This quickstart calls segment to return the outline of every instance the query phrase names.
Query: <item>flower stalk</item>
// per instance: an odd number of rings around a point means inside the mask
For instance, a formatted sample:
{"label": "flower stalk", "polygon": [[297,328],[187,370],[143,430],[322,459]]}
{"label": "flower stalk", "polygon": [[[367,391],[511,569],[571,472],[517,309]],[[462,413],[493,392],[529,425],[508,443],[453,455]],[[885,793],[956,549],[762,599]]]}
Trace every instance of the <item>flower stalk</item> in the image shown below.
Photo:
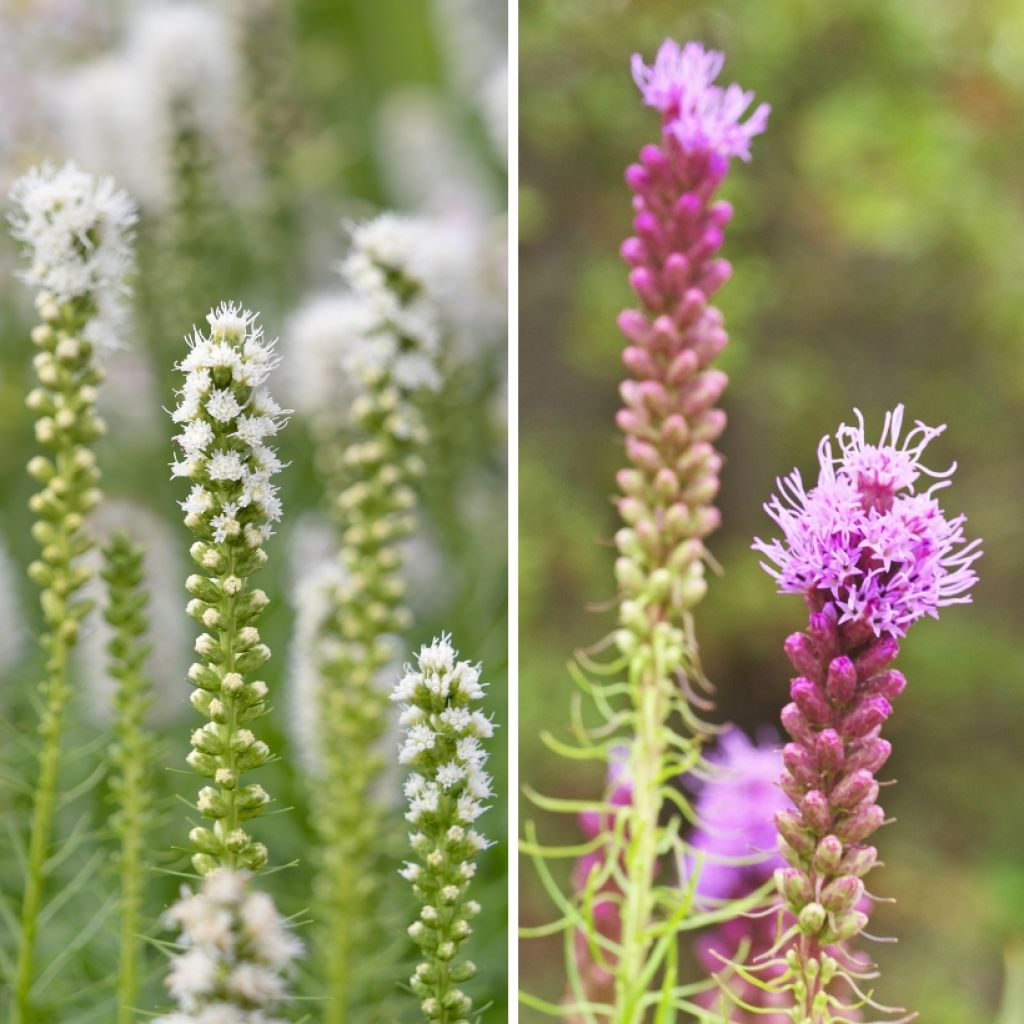
{"label": "flower stalk", "polygon": [[400,722],[405,734],[398,761],[416,769],[406,779],[404,790],[410,806],[406,818],[415,829],[409,840],[419,862],[407,862],[401,873],[410,883],[423,909],[408,932],[420,948],[423,958],[409,981],[426,1020],[440,1024],[468,1024],[472,1008],[471,998],[458,987],[477,973],[472,961],[455,959],[472,932],[469,922],[481,911],[478,903],[467,898],[467,890],[476,870],[473,857],[488,844],[472,825],[486,809],[481,802],[492,794],[490,777],[484,769],[488,753],[480,742],[493,736],[493,722],[474,705],[484,696],[479,667],[460,660],[447,635],[420,649],[415,670],[408,666],[390,698],[401,706]]}
{"label": "flower stalk", "polygon": [[39,639],[45,656],[45,677],[41,685],[40,749],[20,920],[20,942],[13,983],[12,1024],[28,1024],[33,1019],[32,990],[35,973],[35,954],[55,810],[66,709],[72,694],[69,657],[91,603],[77,595],[91,576],[80,557],[93,547],[82,522],[100,501],[99,474],[91,444],[103,434],[105,425],[94,409],[102,373],[96,359],[96,347],[108,341],[118,313],[118,292],[131,262],[129,235],[136,216],[129,199],[107,179],[97,181],[70,163],[59,171],[48,164],[32,170],[12,186],[12,234],[26,246],[30,266],[19,276],[39,289],[35,304],[41,321],[32,331],[32,340],[38,351],[33,361],[38,383],[26,400],[36,416],[35,438],[47,452],[30,460],[27,471],[42,487],[29,501],[35,520],[31,533],[40,547],[40,557],[31,563],[28,574],[39,587],[44,626]]}
{"label": "flower stalk", "polygon": [[[857,984],[872,966],[847,949],[866,926],[871,904],[862,879],[877,865],[877,849],[867,841],[885,821],[876,774],[890,756],[891,744],[879,735],[907,681],[891,665],[899,650],[899,640],[916,621],[949,605],[969,602],[980,542],[964,540],[964,516],[947,518],[935,496],[956,467],[937,474],[919,461],[926,446],[943,431],[918,422],[901,440],[903,406],[887,415],[879,444],[868,443],[859,413],[857,426],[841,426],[836,434],[837,452],[828,436],[820,442],[818,485],[806,492],[798,471],[778,483],[780,495],[765,507],[782,531],[782,538],[753,545],[768,559],[763,565],[784,592],[802,594],[811,613],[806,631],[789,636],[784,649],[797,672],[780,719],[792,742],[785,747],[781,786],[794,805],[776,813],[779,849],[789,865],[775,873],[780,902],[797,920],[778,940],[783,955],[765,966],[784,970],[772,986],[790,994],[796,1024],[831,1024],[853,1020],[854,1008],[843,1001],[837,988],[862,996]],[[917,484],[923,475],[937,480],[922,491]]]}
{"label": "flower stalk", "polygon": [[188,671],[195,688],[190,702],[209,721],[193,733],[189,765],[212,783],[198,793],[197,808],[213,827],[196,826],[190,833],[193,866],[203,877],[215,869],[256,870],[267,861],[267,849],[247,832],[246,823],[260,814],[271,799],[259,783],[242,784],[242,775],[268,762],[270,750],[248,727],[266,712],[267,685],[260,679],[250,679],[271,656],[255,625],[269,601],[264,591],[250,587],[250,577],[267,562],[263,547],[282,511],[273,476],[282,466],[274,450],[263,443],[283,426],[283,411],[263,385],[277,361],[252,312],[224,302],[208,315],[209,333],[195,330],[188,355],[178,366],[187,375],[173,419],[182,427],[176,440],[184,456],[173,464],[173,475],[194,482],[188,498],[181,503],[187,525],[198,538],[189,551],[201,572],[188,577],[188,613],[208,630],[199,636],[194,647],[201,658]]}
{"label": "flower stalk", "polygon": [[139,984],[140,926],[144,878],[147,868],[143,841],[152,818],[153,794],[148,783],[153,757],[153,738],[145,727],[145,719],[152,702],[151,684],[144,665],[151,650],[146,643],[148,597],[143,587],[143,552],[126,533],[117,533],[103,551],[105,564],[102,574],[109,591],[104,615],[114,632],[108,644],[111,676],[116,680],[114,743],[111,753],[114,771],[111,781],[111,796],[116,809],[110,821],[119,841],[118,865],[120,880],[120,930],[117,1005],[117,1024],[133,1024]]}
{"label": "flower stalk", "polygon": [[690,736],[698,740],[708,731],[691,711],[682,681],[702,682],[690,611],[705,596],[705,540],[721,519],[714,505],[722,459],[712,446],[725,427],[725,415],[716,405],[728,379],[710,364],[727,342],[721,314],[709,301],[731,272],[728,262],[717,257],[732,207],[713,198],[734,156],[748,158],[750,138],[764,129],[768,108],[762,104],[745,123],[740,121],[753,96],[734,85],[724,89],[713,84],[724,58],[692,42],[682,49],[669,39],[650,68],[634,57],[633,72],[646,102],[660,111],[663,119],[661,146],[647,146],[625,176],[634,197],[634,233],[621,250],[630,267],[630,283],[643,308],[622,313],[618,322],[628,342],[622,359],[631,376],[620,387],[624,405],[617,418],[631,465],[618,473],[618,508],[625,525],[616,533],[616,575],[620,591],[618,647],[626,661],[633,708],[628,774],[633,786],[625,831],[630,841],[623,898],[621,951],[616,964],[615,1022],[636,1021],[652,975],[647,968],[658,942],[660,825],[667,768],[686,741],[676,733],[675,716],[680,716]]}

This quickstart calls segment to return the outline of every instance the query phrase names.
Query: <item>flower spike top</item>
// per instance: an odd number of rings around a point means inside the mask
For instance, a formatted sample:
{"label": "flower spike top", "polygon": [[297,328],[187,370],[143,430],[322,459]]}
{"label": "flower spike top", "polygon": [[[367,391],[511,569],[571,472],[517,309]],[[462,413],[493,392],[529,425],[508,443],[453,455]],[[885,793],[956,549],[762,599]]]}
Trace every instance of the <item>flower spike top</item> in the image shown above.
{"label": "flower spike top", "polygon": [[[978,578],[972,566],[981,553],[979,540],[967,542],[964,536],[965,515],[947,518],[933,493],[948,484],[955,466],[943,472],[928,470],[920,461],[926,445],[943,431],[917,422],[900,443],[903,415],[902,404],[887,416],[879,444],[867,443],[863,420],[859,412],[857,426],[841,425],[836,434],[837,455],[828,436],[819,445],[819,476],[817,485],[806,492],[798,470],[778,482],[779,494],[764,507],[783,532],[782,540],[755,540],[754,547],[768,558],[762,565],[777,582],[780,592],[804,594],[811,602],[832,603],[842,622],[864,622],[875,635],[903,636],[911,624],[926,615],[937,617],[939,607],[971,601],[969,591]],[[936,479],[926,490],[916,489],[921,476]]]}
{"label": "flower spike top", "polygon": [[707,50],[698,42],[689,42],[681,48],[673,39],[666,39],[662,44],[652,65],[646,65],[639,53],[632,58],[633,76],[647,104],[659,110],[685,152],[707,150],[726,158],[737,156],[746,161],[750,159],[750,141],[765,130],[770,109],[768,104],[760,103],[743,123],[741,119],[753,102],[754,94],[733,83],[726,88],[713,84],[724,64],[724,56],[720,51]]}
{"label": "flower spike top", "polygon": [[12,185],[9,196],[14,208],[9,217],[13,236],[26,245],[31,265],[18,276],[60,303],[90,299],[99,317],[89,327],[99,341],[120,318],[119,298],[124,289],[123,279],[132,267],[132,228],[137,218],[135,206],[125,192],[117,188],[111,178],[95,178],[70,162],[59,169],[48,163],[32,168]]}
{"label": "flower spike top", "polygon": [[190,342],[190,352],[178,367],[187,374],[173,418],[183,431],[175,438],[185,457],[172,465],[172,476],[190,478],[194,483],[190,496],[180,504],[193,523],[207,513],[216,513],[208,520],[217,544],[244,531],[249,546],[256,547],[271,535],[271,524],[281,518],[281,504],[271,477],[282,467],[274,449],[263,443],[278,432],[288,411],[282,409],[263,385],[277,363],[273,344],[266,341],[256,315],[234,303],[222,303],[207,316],[209,334],[196,330]]}

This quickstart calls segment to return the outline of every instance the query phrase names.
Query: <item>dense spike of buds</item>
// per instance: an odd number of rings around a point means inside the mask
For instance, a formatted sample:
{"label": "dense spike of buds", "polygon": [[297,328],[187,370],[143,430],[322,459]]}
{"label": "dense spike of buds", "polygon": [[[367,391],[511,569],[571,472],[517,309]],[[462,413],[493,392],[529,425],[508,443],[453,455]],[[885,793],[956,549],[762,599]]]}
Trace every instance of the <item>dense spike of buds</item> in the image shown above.
{"label": "dense spike of buds", "polygon": [[454,959],[472,931],[469,922],[481,909],[466,894],[475,870],[474,857],[488,842],[471,826],[486,809],[482,802],[492,795],[490,777],[484,769],[488,754],[481,742],[493,736],[493,723],[475,706],[484,694],[479,667],[460,660],[447,635],[420,649],[415,670],[408,666],[390,697],[401,706],[400,723],[405,733],[398,761],[415,769],[404,782],[409,809],[405,817],[415,829],[409,839],[419,863],[407,863],[401,873],[410,882],[422,908],[419,918],[408,930],[425,957],[409,981],[427,1021],[468,1024],[472,1007],[471,999],[457,986],[476,974],[473,963]]}
{"label": "dense spike of buds", "polygon": [[878,735],[906,681],[901,673],[889,667],[899,652],[898,639],[914,621],[946,604],[965,603],[976,577],[971,565],[980,555],[977,542],[963,541],[963,516],[947,520],[932,494],[938,484],[922,494],[914,494],[914,483],[925,470],[918,461],[924,448],[940,431],[918,424],[899,445],[902,405],[887,417],[880,445],[865,443],[863,425],[839,428],[840,456],[834,457],[827,437],[819,448],[821,468],[818,486],[806,494],[796,471],[779,486],[792,507],[775,500],[765,508],[783,529],[784,540],[754,543],[774,564],[764,566],[784,591],[802,592],[810,610],[807,631],[787,638],[784,649],[796,671],[781,721],[793,742],[785,747],[782,786],[796,806],[776,813],[779,848],[791,868],[778,876],[779,897],[798,920],[798,934],[787,954],[789,987],[797,1004],[793,1019],[808,1024],[845,1020],[821,964],[830,956],[842,976],[843,954],[832,949],[854,940],[868,922],[862,878],[875,865],[877,852],[867,841],[885,821],[875,774],[888,758],[892,746]]}
{"label": "dense spike of buds", "polygon": [[36,416],[35,437],[46,453],[30,459],[28,472],[41,486],[28,502],[41,555],[29,565],[29,575],[40,588],[43,629],[40,639],[46,658],[46,677],[41,689],[39,766],[19,930],[20,946],[12,989],[12,1019],[19,1024],[30,1018],[36,941],[57,792],[66,707],[71,697],[69,658],[78,640],[81,624],[93,604],[79,593],[93,574],[82,558],[94,545],[82,526],[86,516],[100,503],[99,472],[91,446],[106,430],[96,411],[97,389],[103,377],[95,349],[110,340],[124,278],[131,264],[130,236],[136,213],[129,199],[107,179],[98,181],[70,163],[58,171],[48,164],[31,170],[10,189],[12,234],[25,245],[30,267],[19,276],[39,289],[35,304],[41,319],[30,335],[37,352],[33,360],[38,384],[27,396],[27,406]]}
{"label": "dense spike of buds", "polygon": [[270,895],[253,890],[248,873],[219,868],[207,874],[198,893],[182,887],[180,899],[163,914],[165,927],[181,929],[164,985],[177,1003],[178,1010],[154,1019],[156,1024],[285,1024],[275,1011],[288,1001],[289,978],[304,947],[279,914]]}
{"label": "dense spike of buds", "polygon": [[[726,423],[718,403],[728,379],[711,365],[728,341],[722,314],[710,301],[732,272],[727,261],[717,257],[732,210],[728,203],[714,199],[734,156],[749,156],[749,138],[763,129],[768,109],[762,106],[744,126],[738,121],[751,99],[735,85],[724,90],[714,84],[724,57],[693,42],[683,48],[667,39],[651,68],[634,56],[633,74],[646,102],[662,113],[661,145],[647,145],[624,177],[633,196],[634,232],[620,249],[641,308],[624,311],[618,321],[627,342],[622,358],[629,376],[619,390],[624,404],[617,417],[630,466],[618,472],[618,509],[625,525],[616,533],[620,622],[615,641],[628,662],[637,724],[628,759],[633,789],[629,831],[635,838],[629,858],[622,913],[622,955],[616,964],[615,1021],[633,1020],[643,998],[650,935],[665,760],[671,750],[669,721],[680,697],[680,679],[692,678],[698,659],[689,624],[690,612],[706,593],[704,540],[719,525],[720,515],[714,505],[722,459],[714,446]],[[701,732],[701,724],[687,714],[689,728]]]}
{"label": "dense spike of buds", "polygon": [[282,513],[273,477],[282,466],[274,449],[263,443],[281,429],[284,413],[264,385],[277,360],[253,313],[226,302],[208,314],[209,334],[196,330],[187,356],[178,366],[187,376],[172,417],[182,430],[176,439],[184,457],[173,464],[173,475],[192,480],[191,493],[181,504],[187,525],[199,538],[190,551],[201,572],[188,578],[188,613],[206,629],[194,646],[201,659],[188,673],[196,687],[191,704],[210,721],[193,733],[189,765],[215,784],[200,790],[197,805],[214,826],[193,828],[190,837],[196,849],[192,863],[202,876],[218,867],[257,869],[266,862],[266,848],[247,833],[242,822],[258,815],[270,799],[258,784],[242,785],[242,774],[267,762],[271,751],[246,726],[265,713],[267,690],[265,682],[246,679],[271,657],[254,624],[269,601],[263,590],[249,589],[249,578],[267,562],[263,545]]}

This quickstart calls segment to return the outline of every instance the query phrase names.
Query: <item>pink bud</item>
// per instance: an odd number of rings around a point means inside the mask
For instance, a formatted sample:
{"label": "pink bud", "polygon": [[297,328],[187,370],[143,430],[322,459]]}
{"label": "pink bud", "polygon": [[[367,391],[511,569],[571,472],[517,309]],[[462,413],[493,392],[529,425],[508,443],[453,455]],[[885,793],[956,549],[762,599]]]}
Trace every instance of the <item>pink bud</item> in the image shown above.
{"label": "pink bud", "polygon": [[805,828],[800,818],[795,812],[788,810],[777,811],[775,817],[775,823],[779,833],[790,847],[807,857],[814,851],[815,847],[814,839]]}
{"label": "pink bud", "polygon": [[782,710],[780,716],[783,727],[792,739],[808,747],[813,746],[815,737],[805,717],[795,703],[789,703]]}
{"label": "pink bud", "polygon": [[878,796],[879,785],[870,772],[862,768],[851,773],[841,780],[833,790],[831,796],[832,803],[837,807],[849,809],[855,807],[866,799],[873,801]]}
{"label": "pink bud", "polygon": [[883,824],[885,817],[884,812],[880,806],[876,804],[863,805],[843,820],[838,823],[835,829],[836,836],[844,843],[860,842],[875,831]]}
{"label": "pink bud", "polygon": [[896,639],[888,635],[873,642],[856,660],[857,669],[861,678],[869,679],[883,669],[896,658],[899,652],[899,645]]}
{"label": "pink bud", "polygon": [[660,371],[650,354],[644,349],[634,345],[630,345],[623,350],[622,359],[624,365],[634,376],[642,378],[652,378],[658,376]]}
{"label": "pink bud", "polygon": [[663,172],[668,166],[668,161],[661,149],[657,145],[649,144],[643,147],[640,153],[640,161],[650,172],[654,173]]}
{"label": "pink bud", "polygon": [[802,746],[796,743],[787,743],[783,749],[783,761],[786,768],[805,788],[812,787],[817,784],[817,772],[814,760],[808,751]]}
{"label": "pink bud", "polygon": [[819,678],[820,666],[818,660],[813,651],[809,637],[802,633],[795,633],[786,638],[784,645],[785,653],[794,667],[802,676],[812,679]]}
{"label": "pink bud", "polygon": [[696,417],[693,424],[693,436],[698,439],[713,442],[719,438],[724,430],[727,423],[727,416],[724,410],[717,408],[707,410]]}
{"label": "pink bud", "polygon": [[672,414],[666,418],[662,425],[661,432],[662,439],[679,447],[685,446],[690,439],[690,431],[685,419],[677,414]]}
{"label": "pink bud", "polygon": [[702,372],[691,380],[681,391],[682,410],[685,416],[691,417],[697,415],[716,403],[728,384],[728,376],[723,372],[716,369],[711,369]]}
{"label": "pink bud", "polygon": [[855,906],[864,895],[864,886],[862,881],[854,876],[847,875],[835,879],[823,888],[820,899],[822,904],[829,911],[841,913]]}
{"label": "pink bud", "polygon": [[843,845],[835,835],[826,835],[821,839],[816,848],[812,862],[812,866],[816,872],[823,874],[831,874],[836,871],[843,855]]}
{"label": "pink bud", "polygon": [[857,673],[852,661],[847,656],[840,656],[832,660],[829,664],[826,680],[826,691],[831,699],[840,704],[847,704],[853,696],[857,685]]}
{"label": "pink bud", "polygon": [[696,353],[689,349],[684,349],[675,357],[670,365],[667,376],[669,383],[678,386],[692,378],[699,368],[699,361]]}
{"label": "pink bud", "polygon": [[810,723],[818,725],[824,725],[829,724],[832,718],[832,712],[827,702],[821,694],[818,688],[811,680],[802,677],[793,680],[790,687],[790,696]]}
{"label": "pink bud", "polygon": [[778,868],[773,875],[777,889],[792,910],[796,912],[813,899],[813,890],[810,880],[800,871],[793,868]]}
{"label": "pink bud", "polygon": [[818,734],[814,747],[816,761],[822,772],[835,772],[843,765],[844,757],[844,742],[835,729],[827,728]]}
{"label": "pink bud", "polygon": [[638,440],[635,436],[627,435],[626,444],[626,452],[631,461],[652,473],[661,467],[661,459],[656,449],[649,443]]}
{"label": "pink bud", "polygon": [[686,193],[676,200],[674,212],[677,218],[684,224],[694,222],[702,209],[703,203],[702,199],[695,193]]}
{"label": "pink bud", "polygon": [[828,800],[820,790],[810,790],[804,797],[800,805],[802,815],[805,822],[815,833],[824,833],[830,830],[831,822],[831,810]]}
{"label": "pink bud", "polygon": [[861,932],[868,922],[868,916],[863,912],[856,910],[849,910],[844,913],[836,916],[834,926],[831,930],[834,936],[833,943],[848,941]]}
{"label": "pink bud", "polygon": [[616,481],[620,490],[625,494],[634,496],[642,492],[645,486],[645,478],[641,473],[633,469],[619,469],[616,474]]}
{"label": "pink bud", "polygon": [[733,209],[732,204],[727,201],[722,200],[715,203],[709,210],[709,217],[718,227],[724,227],[731,221],[733,214]]}
{"label": "pink bud", "polygon": [[691,513],[690,519],[692,534],[697,537],[705,537],[716,530],[721,525],[721,511],[714,505],[695,509]]}
{"label": "pink bud", "polygon": [[861,878],[872,869],[877,862],[877,850],[871,846],[859,846],[850,848],[842,859],[839,869],[845,874],[851,874]]}
{"label": "pink bud", "polygon": [[809,618],[808,631],[815,643],[818,651],[823,661],[830,660],[839,654],[839,638],[837,624],[834,615],[825,611],[813,613]]}
{"label": "pink bud", "polygon": [[673,251],[664,262],[663,271],[664,280],[671,291],[680,292],[689,284],[690,264],[685,255]]}
{"label": "pink bud", "polygon": [[654,273],[648,267],[637,267],[629,272],[629,281],[632,288],[645,304],[652,308],[659,308],[663,302],[663,296]]}
{"label": "pink bud", "polygon": [[649,321],[645,315],[637,310],[627,309],[618,315],[617,322],[620,329],[630,341],[642,345],[648,342],[651,332]]}
{"label": "pink bud", "polygon": [[644,264],[648,259],[646,249],[643,243],[639,238],[633,237],[629,237],[622,244],[620,248],[620,253],[623,259],[632,266],[639,266]]}
{"label": "pink bud", "polygon": [[722,327],[700,325],[696,331],[691,343],[692,349],[702,364],[707,364],[719,354],[725,347],[728,341],[728,335]]}
{"label": "pink bud", "polygon": [[615,418],[617,426],[626,434],[635,436],[640,434],[644,431],[645,423],[645,418],[632,410],[622,409],[617,412]]}
{"label": "pink bud", "polygon": [[703,262],[713,255],[722,245],[724,237],[720,228],[714,225],[707,227],[697,242],[692,246],[688,255],[692,264]]}
{"label": "pink bud", "polygon": [[697,285],[707,296],[711,296],[727,282],[732,274],[732,266],[728,260],[719,258],[711,261],[705,268],[697,280]]}
{"label": "pink bud", "polygon": [[879,697],[874,697],[866,700],[846,716],[842,723],[842,731],[845,736],[853,738],[864,736],[883,724],[892,712],[892,707],[886,699]]}
{"label": "pink bud", "polygon": [[779,786],[783,791],[795,804],[799,804],[803,797],[808,787],[802,784],[798,781],[787,771],[783,771],[779,778]]}
{"label": "pink bud", "polygon": [[700,289],[692,287],[686,291],[673,313],[673,320],[682,327],[694,322],[701,314],[707,305],[707,298],[704,292]]}
{"label": "pink bud", "polygon": [[671,500],[679,493],[679,481],[675,473],[667,468],[663,468],[657,471],[654,481],[654,489],[659,498],[665,501]]}
{"label": "pink bud", "polygon": [[650,184],[650,177],[646,169],[638,164],[632,164],[627,167],[625,174],[625,180],[629,188],[635,192],[645,190]]}
{"label": "pink bud", "polygon": [[906,685],[905,675],[898,670],[889,670],[871,677],[866,687],[866,692],[871,695],[878,695],[891,702],[902,693]]}
{"label": "pink bud", "polygon": [[874,773],[884,765],[891,753],[892,746],[890,742],[880,737],[874,737],[859,744],[847,759],[846,768],[851,771],[861,769]]}
{"label": "pink bud", "polygon": [[650,212],[645,210],[637,215],[634,220],[634,230],[653,252],[659,253],[664,250],[665,239],[664,232],[656,217]]}

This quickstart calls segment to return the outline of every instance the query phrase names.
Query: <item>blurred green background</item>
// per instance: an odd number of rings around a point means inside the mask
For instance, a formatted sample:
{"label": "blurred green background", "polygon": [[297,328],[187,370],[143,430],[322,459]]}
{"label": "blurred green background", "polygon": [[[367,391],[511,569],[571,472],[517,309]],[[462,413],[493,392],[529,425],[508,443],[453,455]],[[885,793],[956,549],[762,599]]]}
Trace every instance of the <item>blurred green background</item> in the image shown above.
{"label": "blurred green background", "polygon": [[[190,535],[177,505],[188,489],[170,478],[173,390],[181,383],[171,366],[186,353],[183,336],[214,302],[233,297],[260,312],[268,336],[286,335],[290,315],[311,293],[342,290],[337,268],[347,246],[346,224],[386,209],[445,216],[428,193],[456,189],[496,240],[504,229],[506,166],[483,100],[481,69],[465,62],[467,37],[504,54],[505,4],[390,0],[210,0],[196,5],[230,21],[243,88],[250,173],[263,185],[256,199],[234,184],[202,197],[203,230],[175,250],[177,278],[164,277],[163,248],[179,227],[167,210],[143,208],[128,352],[117,355],[100,404],[111,430],[98,449],[105,494],[142,531],[153,517],[173,539],[171,572],[150,583],[164,594],[153,632],[178,638],[182,672],[197,629],[184,615]],[[483,906],[469,952],[481,971],[466,987],[486,1023],[506,1020],[507,956],[507,642],[505,343],[501,324],[461,358],[456,401],[428,411],[445,445],[427,453],[437,491],[449,487],[455,494],[425,496],[430,571],[405,648],[410,653],[442,631],[451,631],[464,658],[483,661],[488,708],[498,724],[490,760],[497,794],[479,827],[495,843],[482,857],[474,894]],[[35,553],[26,503],[33,487],[23,467],[36,448],[24,396],[32,385],[31,294],[10,275],[20,256],[5,230],[0,233],[0,543],[13,564],[14,597],[0,603],[3,650],[21,654],[0,668],[0,723],[4,725],[0,774],[0,1006],[6,1005],[2,982],[22,891],[20,852],[25,840],[37,716],[32,702],[41,664],[31,638],[39,627],[38,594],[23,572]],[[302,525],[325,510],[309,422],[299,412],[280,437],[285,515],[257,583],[272,599],[259,628],[275,654],[265,670],[275,709],[257,728],[281,759],[259,773],[279,812],[256,822],[253,832],[270,847],[272,864],[298,866],[264,876],[285,912],[309,920],[313,832],[298,738],[290,728],[293,549]],[[53,100],[77,70],[124,45],[134,18],[160,5],[126,0],[37,0],[0,5],[0,179],[4,188],[33,161],[70,156],[54,126]],[[115,882],[106,787],[99,775],[59,814],[57,850],[77,825],[84,836],[48,886],[58,901],[48,913],[40,946],[40,1019],[70,1024],[111,1021],[116,938],[109,900]],[[184,767],[190,731],[200,723],[186,700],[191,688],[181,673],[163,697],[156,785],[162,822],[150,845],[161,869],[183,869],[190,811],[199,780]],[[108,739],[88,673],[99,671],[95,662],[79,666],[62,789],[101,771]],[[432,166],[397,128],[393,111],[412,95],[440,115],[473,174],[444,182],[447,166]],[[358,1020],[409,1019],[415,1012],[415,999],[401,990],[415,961],[411,941],[384,988],[395,1002],[364,1006]],[[388,918],[400,938],[417,911],[397,869],[409,851],[401,841],[386,880]],[[160,869],[147,884],[148,935],[164,935],[154,919],[176,895],[181,880]],[[159,982],[166,965],[160,950],[148,946],[142,1006],[151,1011],[169,1001]],[[300,1004],[288,1015],[318,1021],[320,986],[307,967],[299,981]],[[428,201],[419,205],[396,163],[411,164]],[[404,840],[397,772],[388,775],[396,825]],[[271,383],[284,404],[300,404],[282,393],[287,367]],[[459,522],[439,520],[455,504]]]}
{"label": "blurred green background", "polygon": [[[884,861],[874,887],[899,902],[878,906],[870,931],[900,937],[898,946],[872,946],[884,972],[878,992],[883,1002],[917,1009],[928,1024],[995,1022],[1004,987],[1003,953],[1024,943],[1024,659],[1021,647],[1024,472],[1024,7],[1017,1],[880,0],[687,3],[679,0],[524,0],[521,6],[520,496],[521,536],[521,760],[523,780],[544,791],[592,795],[600,773],[558,760],[537,741],[539,729],[566,727],[572,686],[564,667],[571,651],[599,640],[613,624],[609,612],[586,609],[612,598],[613,474],[624,458],[613,421],[622,342],[613,318],[632,301],[617,247],[630,228],[630,204],[621,175],[642,144],[659,139],[657,116],[642,105],[628,73],[633,51],[651,59],[664,36],[698,40],[727,52],[724,81],[736,81],[773,106],[768,132],[754,141],[752,163],[734,165],[723,192],[737,209],[723,252],[734,263],[734,278],[718,296],[732,340],[720,363],[729,373],[722,495],[723,527],[709,545],[725,569],[696,615],[705,668],[719,689],[719,716],[752,731],[777,719],[790,676],[781,641],[803,622],[800,600],[776,595],[749,542],[772,527],[761,509],[778,475],[795,466],[812,475],[817,441],[860,407],[876,431],[886,409],[905,401],[909,417],[950,426],[928,455],[933,465],[960,463],[955,484],[942,494],[946,511],[967,513],[970,534],[986,541],[974,603],[914,627],[899,661],[910,682],[888,729],[895,748],[884,806],[898,821],[879,834]],[[522,943],[523,987],[556,1000],[562,991],[558,940]],[[532,925],[554,918],[528,861],[522,864],[521,921]],[[540,820],[542,838],[578,840],[572,821],[547,818],[524,803],[523,814]]]}

